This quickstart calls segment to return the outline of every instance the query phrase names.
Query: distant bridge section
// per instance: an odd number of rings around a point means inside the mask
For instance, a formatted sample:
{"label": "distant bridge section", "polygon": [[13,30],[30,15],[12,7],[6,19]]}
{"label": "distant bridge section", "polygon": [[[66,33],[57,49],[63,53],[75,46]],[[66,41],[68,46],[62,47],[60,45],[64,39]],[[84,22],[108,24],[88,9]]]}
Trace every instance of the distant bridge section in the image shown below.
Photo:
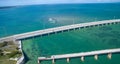
{"label": "distant bridge section", "polygon": [[108,58],[111,59],[112,53],[120,53],[120,48],[116,48],[118,49],[112,49],[100,50],[96,51],[84,52],[76,53],[68,54],[56,55],[52,55],[52,56],[48,58],[49,57],[38,57],[38,64],[41,62],[39,61],[48,60],[52,60],[52,64],[53,62],[54,64],[56,59],[61,59],[66,58],[67,60],[67,62],[69,62],[69,58],[77,57],[81,57],[81,61],[84,61],[84,57],[87,56],[95,56],[93,57],[97,60],[98,59],[98,55],[104,54],[108,54]]}
{"label": "distant bridge section", "polygon": [[67,31],[72,30],[86,28],[88,27],[99,26],[113,24],[115,24],[120,23],[120,19],[116,19],[114,20],[109,20],[99,21],[93,22],[83,23],[70,25],[58,27],[50,28],[42,30],[41,30],[30,32],[19,34],[17,34],[15,35],[2,38],[0,38],[0,41],[11,40],[21,40],[27,38],[38,36],[48,34],[48,35],[52,33],[63,32],[67,30]]}

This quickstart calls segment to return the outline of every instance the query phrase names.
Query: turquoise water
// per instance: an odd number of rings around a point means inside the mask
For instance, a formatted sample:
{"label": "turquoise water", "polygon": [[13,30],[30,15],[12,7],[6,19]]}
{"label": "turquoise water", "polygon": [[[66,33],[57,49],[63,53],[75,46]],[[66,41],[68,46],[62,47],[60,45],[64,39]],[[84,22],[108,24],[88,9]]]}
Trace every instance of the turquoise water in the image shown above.
{"label": "turquoise water", "polygon": [[[47,36],[40,37],[29,39],[23,41],[23,47],[24,45],[23,49],[27,55],[29,59],[29,61],[25,64],[37,64],[37,58],[41,56],[46,56],[46,57],[51,55],[60,54],[72,53],[83,52],[96,50],[109,49],[116,48],[120,48],[120,24],[116,24],[118,25],[114,25],[99,27],[87,28],[79,30],[67,32],[62,33],[54,34]],[[85,62],[81,62],[80,59],[81,58],[77,58],[71,59],[70,64],[81,64],[79,63],[86,64],[119,64],[120,62],[118,59],[120,59],[120,54],[113,54],[113,58],[111,60],[107,59],[107,55],[102,56],[104,55],[99,56],[99,59],[96,61],[93,56],[89,57],[85,57]],[[66,59],[62,59],[64,60],[56,60],[56,64],[67,64]],[[50,64],[53,62],[51,61],[44,61],[40,64]]]}
{"label": "turquoise water", "polygon": [[[103,4],[69,4],[49,5],[37,5],[25,6],[21,6],[5,9],[0,9],[0,37],[2,37],[15,34],[27,32],[37,30],[48,28],[65,25],[80,23],[87,22],[102,20],[116,19],[120,19],[120,3],[113,3],[105,4],[107,3]],[[115,24],[117,25],[112,25],[100,27],[85,28],[85,29],[78,30],[67,32],[49,35],[50,36],[37,37],[29,39],[26,39],[22,41],[23,46],[23,50],[27,57],[28,57],[28,62],[27,60],[26,64],[37,64],[37,57],[42,56],[48,56],[56,54],[60,54],[73,53],[90,51],[97,50],[113,48],[120,48],[120,24]],[[119,58],[120,60],[120,54],[113,54],[112,58],[110,61],[106,56],[108,55],[101,55],[98,60],[94,60],[93,56],[87,57],[85,57],[85,61],[83,62],[80,61],[80,58],[73,58],[70,60],[70,64],[120,64]],[[67,64],[66,59],[61,59],[63,60],[56,60],[56,64]],[[43,61],[42,64],[51,64],[51,61]],[[49,18],[53,18],[57,21],[55,22],[53,22],[49,21]]]}
{"label": "turquoise water", "polygon": [[[93,21],[102,20],[115,19],[113,18],[118,19],[120,18],[120,3],[112,3],[110,4],[67,4],[51,5],[53,4],[49,5],[37,5],[25,6],[11,7],[13,8],[0,9],[0,37],[2,37],[15,34],[27,32],[37,30],[48,28],[59,26],[71,24],[78,23],[88,22]],[[55,18],[57,21],[54,23],[53,23],[47,20],[50,18]]]}

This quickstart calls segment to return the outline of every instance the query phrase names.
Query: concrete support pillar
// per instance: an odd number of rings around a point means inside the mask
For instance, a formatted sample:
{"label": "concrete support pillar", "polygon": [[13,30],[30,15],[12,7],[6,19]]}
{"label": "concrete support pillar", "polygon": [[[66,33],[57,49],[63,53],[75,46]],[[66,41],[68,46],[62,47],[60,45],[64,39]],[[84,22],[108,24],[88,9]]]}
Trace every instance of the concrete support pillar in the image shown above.
{"label": "concrete support pillar", "polygon": [[52,60],[52,64],[55,64],[55,59],[53,58]]}
{"label": "concrete support pillar", "polygon": [[104,24],[99,24],[99,26],[102,26]]}
{"label": "concrete support pillar", "polygon": [[108,23],[108,25],[111,25],[111,23]]}
{"label": "concrete support pillar", "polygon": [[112,24],[115,24],[113,21]]}
{"label": "concrete support pillar", "polygon": [[55,34],[58,32],[53,32]]}
{"label": "concrete support pillar", "polygon": [[116,24],[116,22],[113,23]]}
{"label": "concrete support pillar", "polygon": [[42,38],[42,35],[39,36]]}
{"label": "concrete support pillar", "polygon": [[109,24],[112,25],[112,23]]}
{"label": "concrete support pillar", "polygon": [[40,64],[40,61],[38,59],[38,64]]}
{"label": "concrete support pillar", "polygon": [[81,59],[81,61],[84,61],[84,56],[82,56]]}
{"label": "concrete support pillar", "polygon": [[114,24],[114,22],[111,23]]}
{"label": "concrete support pillar", "polygon": [[95,60],[98,60],[98,55],[96,55],[94,56]]}
{"label": "concrete support pillar", "polygon": [[75,31],[75,27],[73,30]]}
{"label": "concrete support pillar", "polygon": [[70,61],[69,57],[68,59],[67,57],[67,63],[71,62]]}
{"label": "concrete support pillar", "polygon": [[68,28],[68,33],[70,31]]}
{"label": "concrete support pillar", "polygon": [[107,25],[105,23],[102,25]]}
{"label": "concrete support pillar", "polygon": [[108,59],[111,59],[112,55],[110,52],[108,55]]}
{"label": "concrete support pillar", "polygon": [[50,34],[51,33],[48,33],[48,37]]}

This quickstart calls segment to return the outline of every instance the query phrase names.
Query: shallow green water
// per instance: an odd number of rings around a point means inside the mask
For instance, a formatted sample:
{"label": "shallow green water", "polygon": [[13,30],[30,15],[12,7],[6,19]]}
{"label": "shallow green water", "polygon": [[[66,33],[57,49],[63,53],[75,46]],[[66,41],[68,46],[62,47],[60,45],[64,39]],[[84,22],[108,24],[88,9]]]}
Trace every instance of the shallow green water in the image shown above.
{"label": "shallow green water", "polygon": [[[25,64],[37,64],[37,57],[42,56],[48,56],[58,54],[75,53],[79,52],[83,52],[97,50],[107,49],[116,48],[120,48],[120,24],[115,24],[117,25],[110,25],[99,27],[94,27],[82,29],[73,31],[60,33],[56,34],[54,34],[47,36],[40,37],[29,39],[23,40],[23,49],[24,51],[27,55],[29,59],[29,61]],[[93,56],[89,57],[85,57],[85,62],[81,62],[80,59],[81,58],[75,58],[70,60],[70,64],[120,64],[119,58],[120,60],[120,54],[113,54],[112,58],[110,61],[107,57],[107,55],[100,55],[98,60],[96,61]],[[56,64],[67,64],[66,59],[61,59],[63,60],[56,60]],[[50,64],[53,62],[51,61],[45,61],[41,62],[41,64]]]}

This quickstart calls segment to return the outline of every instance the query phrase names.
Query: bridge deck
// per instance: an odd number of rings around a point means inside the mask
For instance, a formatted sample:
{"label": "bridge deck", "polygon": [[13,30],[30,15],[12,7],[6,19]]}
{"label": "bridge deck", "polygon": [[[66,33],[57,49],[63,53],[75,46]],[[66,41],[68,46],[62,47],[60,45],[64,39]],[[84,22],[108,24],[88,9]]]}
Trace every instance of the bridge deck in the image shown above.
{"label": "bridge deck", "polygon": [[98,55],[102,54],[115,53],[119,53],[120,52],[120,48],[116,48],[118,49],[111,49],[101,50],[88,52],[75,53],[69,54],[56,55],[52,55],[50,58],[44,57],[38,57],[38,60],[45,60],[58,59],[67,58],[78,57],[87,56]]}
{"label": "bridge deck", "polygon": [[30,32],[19,34],[14,35],[12,36],[1,38],[0,37],[0,41],[5,40],[14,40],[12,39],[17,40],[27,38],[36,36],[40,35],[47,34],[60,31],[72,29],[84,27],[88,26],[92,26],[96,25],[105,24],[111,23],[120,22],[120,19],[115,19],[117,20],[108,20],[93,22],[83,23],[70,25],[58,27],[52,28],[41,30]]}

